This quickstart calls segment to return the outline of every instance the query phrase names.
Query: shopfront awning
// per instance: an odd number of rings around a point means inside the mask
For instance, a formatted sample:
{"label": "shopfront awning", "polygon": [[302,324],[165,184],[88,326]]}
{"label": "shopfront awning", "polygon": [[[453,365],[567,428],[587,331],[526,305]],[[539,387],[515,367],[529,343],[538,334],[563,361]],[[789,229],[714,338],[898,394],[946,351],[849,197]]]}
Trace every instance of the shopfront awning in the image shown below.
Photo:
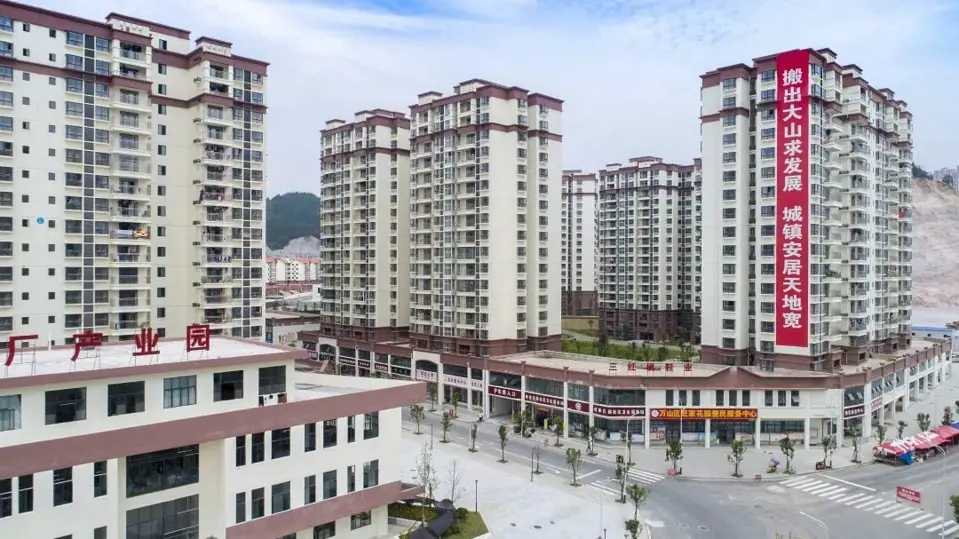
{"label": "shopfront awning", "polygon": [[934,431],[929,431],[912,436],[899,440],[895,440],[881,444],[875,450],[896,456],[915,450],[926,450],[939,445],[950,439]]}
{"label": "shopfront awning", "polygon": [[931,431],[936,433],[943,437],[943,438],[950,439],[954,438],[959,435],[959,430],[953,426],[948,425],[944,425],[931,429]]}

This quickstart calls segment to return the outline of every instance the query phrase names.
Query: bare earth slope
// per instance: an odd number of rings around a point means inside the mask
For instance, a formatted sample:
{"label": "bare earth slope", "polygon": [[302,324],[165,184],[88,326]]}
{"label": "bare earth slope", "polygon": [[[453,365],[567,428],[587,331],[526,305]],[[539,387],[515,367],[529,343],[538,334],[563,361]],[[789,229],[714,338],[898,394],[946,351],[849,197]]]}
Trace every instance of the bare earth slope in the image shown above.
{"label": "bare earth slope", "polygon": [[913,231],[914,245],[913,250],[914,264],[913,272],[914,285],[913,298],[915,306],[926,307],[944,307],[959,306],[959,194],[947,188],[941,183],[929,180],[915,180],[913,192]]}

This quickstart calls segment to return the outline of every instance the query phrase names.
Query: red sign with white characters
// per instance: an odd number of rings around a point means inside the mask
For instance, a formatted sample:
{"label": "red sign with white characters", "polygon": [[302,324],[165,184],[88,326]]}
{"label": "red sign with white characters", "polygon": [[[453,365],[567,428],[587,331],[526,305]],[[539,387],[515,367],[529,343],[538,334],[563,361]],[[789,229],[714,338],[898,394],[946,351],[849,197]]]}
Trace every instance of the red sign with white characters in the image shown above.
{"label": "red sign with white characters", "polygon": [[494,386],[488,386],[489,394],[493,396],[501,397],[513,400],[521,400],[521,391],[517,389]]}
{"label": "red sign with white characters", "polygon": [[921,503],[921,494],[919,491],[911,489],[901,486],[897,486],[896,492],[897,498],[914,503],[919,504]]}
{"label": "red sign with white characters", "polygon": [[580,401],[571,400],[567,400],[567,408],[573,411],[583,413],[589,413],[590,409],[590,404],[586,402]]}
{"label": "red sign with white characters", "polygon": [[638,419],[646,417],[646,407],[608,406],[595,404],[593,407],[594,414],[599,416],[621,418],[628,418],[633,417]]}
{"label": "red sign with white characters", "polygon": [[555,407],[562,408],[563,404],[563,398],[535,393],[527,391],[526,394],[526,400],[531,403]]}
{"label": "red sign with white characters", "polygon": [[776,153],[777,157],[776,223],[777,229],[776,270],[776,346],[807,347],[809,338],[808,316],[809,282],[809,175],[810,163],[807,155],[809,150],[808,131],[810,127],[809,108],[809,51],[795,50],[778,55],[776,59],[777,69],[776,117],[777,125]]}

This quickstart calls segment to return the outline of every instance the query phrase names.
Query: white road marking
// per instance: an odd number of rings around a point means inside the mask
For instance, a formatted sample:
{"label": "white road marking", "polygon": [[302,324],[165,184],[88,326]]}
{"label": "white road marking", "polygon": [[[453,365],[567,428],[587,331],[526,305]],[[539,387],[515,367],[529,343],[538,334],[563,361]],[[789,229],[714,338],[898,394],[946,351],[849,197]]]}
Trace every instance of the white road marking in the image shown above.
{"label": "white road marking", "polygon": [[829,483],[824,484],[815,486],[814,487],[804,491],[811,494],[818,494],[827,490],[831,489],[835,487],[834,485]]}
{"label": "white road marking", "polygon": [[664,528],[666,524],[662,521],[653,521],[647,520],[645,521],[647,525],[648,526],[652,528]]}
{"label": "white road marking", "polygon": [[893,505],[894,507],[895,502],[893,501],[887,500],[866,509],[866,511],[871,512]]}
{"label": "white road marking", "polygon": [[792,487],[797,486],[803,484],[808,484],[814,480],[807,478],[801,477],[799,478],[794,478],[787,480],[781,482],[781,484]]}
{"label": "white road marking", "polygon": [[914,517],[918,514],[923,512],[919,510],[912,509],[911,511],[898,517],[893,520],[898,521],[908,518]]}
{"label": "white road marking", "polygon": [[826,489],[813,492],[820,497],[825,497],[847,490],[846,487],[841,487],[833,485]]}
{"label": "white road marking", "polygon": [[921,515],[910,520],[905,521],[904,524],[911,525],[916,523],[922,521],[928,520],[932,515],[922,512]]}
{"label": "white road marking", "polygon": [[860,493],[855,495],[850,496],[846,496],[846,497],[841,499],[836,503],[842,503],[847,504],[851,503],[856,500],[867,495],[864,493]]}
{"label": "white road marking", "polygon": [[879,500],[871,496],[866,496],[868,497],[863,498],[852,503],[846,505],[852,505],[856,508],[860,508],[875,502]]}
{"label": "white road marking", "polygon": [[887,518],[897,514],[900,514],[909,509],[903,507],[899,503],[891,506],[887,507],[875,512],[874,514],[879,515],[883,515]]}
{"label": "white road marking", "polygon": [[830,476],[826,476],[831,480],[837,481],[851,486],[861,488],[872,492],[876,492],[876,489],[848,481],[836,477]]}
{"label": "white road marking", "polygon": [[872,510],[878,504],[885,505],[884,501],[880,498],[876,498],[872,500],[855,506],[858,509],[868,510]]}
{"label": "white road marking", "polygon": [[934,519],[921,523],[916,526],[916,528],[926,528],[944,519],[943,518],[942,516],[935,516]]}
{"label": "white road marking", "polygon": [[952,524],[952,521],[945,521],[945,519],[942,523],[938,523],[926,529],[927,532],[932,532],[937,531],[944,527],[949,525]]}
{"label": "white road marking", "polygon": [[800,491],[807,492],[827,484],[826,482],[822,481],[816,481],[810,484],[801,486],[795,489]]}
{"label": "white road marking", "polygon": [[631,478],[635,479],[640,482],[644,483],[649,484],[659,481],[665,478],[665,476],[641,470],[637,470],[629,469],[628,474]]}
{"label": "white road marking", "polygon": [[601,470],[599,469],[594,470],[594,471],[583,474],[579,476],[580,479],[593,475],[600,472]]}
{"label": "white road marking", "polygon": [[943,535],[947,536],[957,531],[959,531],[959,523],[953,523],[952,526],[944,530],[943,531]]}
{"label": "white road marking", "polygon": [[827,499],[830,500],[835,500],[842,497],[846,496],[848,494],[844,491],[848,490],[846,488],[842,488],[838,491],[836,491],[830,494]]}

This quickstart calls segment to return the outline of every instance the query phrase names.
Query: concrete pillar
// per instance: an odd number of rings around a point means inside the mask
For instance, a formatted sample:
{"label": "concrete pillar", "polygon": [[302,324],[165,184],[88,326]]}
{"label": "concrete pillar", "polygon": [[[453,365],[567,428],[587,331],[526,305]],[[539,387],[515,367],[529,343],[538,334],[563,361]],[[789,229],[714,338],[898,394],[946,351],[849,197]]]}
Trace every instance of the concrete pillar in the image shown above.
{"label": "concrete pillar", "polygon": [[711,419],[705,419],[705,449],[709,449],[711,445]]}
{"label": "concrete pillar", "polygon": [[644,431],[644,446],[646,450],[650,449],[650,442],[651,438],[650,429],[650,420],[648,416],[643,419]]}
{"label": "concrete pillar", "polygon": [[809,450],[810,446],[811,434],[811,421],[807,416],[804,420],[804,436],[803,445],[805,450]]}
{"label": "concrete pillar", "polygon": [[842,447],[844,442],[844,421],[841,414],[836,421],[837,428],[835,436],[837,448]]}
{"label": "concrete pillar", "polygon": [[873,396],[872,395],[872,384],[868,382],[864,385],[864,394],[865,398],[864,405],[864,411],[861,436],[864,439],[869,439],[872,434],[872,413],[870,409]]}
{"label": "concrete pillar", "polygon": [[442,363],[437,363],[437,404],[439,409],[441,410],[445,409],[444,406],[445,384],[443,384],[443,375],[444,375]]}
{"label": "concrete pillar", "polygon": [[562,434],[563,438],[568,438],[569,427],[568,396],[568,381],[563,381],[563,395],[562,399],[563,413],[563,432]]}
{"label": "concrete pillar", "polygon": [[595,424],[594,410],[595,406],[594,401],[594,389],[591,384],[588,389],[589,403],[588,426],[589,430],[590,429],[594,428]]}
{"label": "concrete pillar", "polygon": [[757,450],[761,448],[761,444],[760,440],[761,436],[761,416],[758,416],[755,422],[754,445]]}
{"label": "concrete pillar", "polygon": [[491,416],[490,398],[489,391],[489,371],[485,369],[483,371],[483,388],[482,392],[483,398],[483,412],[485,418]]}
{"label": "concrete pillar", "polygon": [[472,378],[472,370],[470,365],[468,363],[467,368],[467,375],[466,380],[467,386],[466,390],[467,394],[467,402],[468,410],[471,414],[473,410],[473,401]]}

